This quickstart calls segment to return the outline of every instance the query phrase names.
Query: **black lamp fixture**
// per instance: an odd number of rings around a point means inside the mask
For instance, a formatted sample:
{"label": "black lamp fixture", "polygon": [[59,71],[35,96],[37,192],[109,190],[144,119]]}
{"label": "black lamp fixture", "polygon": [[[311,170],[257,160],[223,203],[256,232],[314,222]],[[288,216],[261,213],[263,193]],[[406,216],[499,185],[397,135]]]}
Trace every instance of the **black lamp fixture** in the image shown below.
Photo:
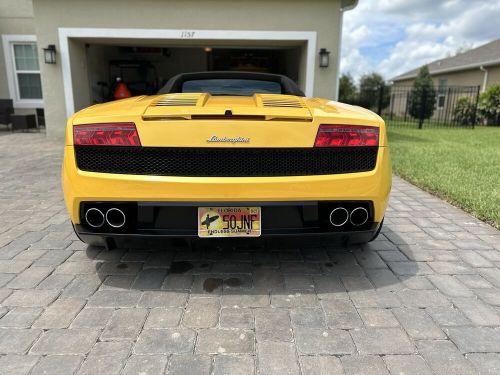
{"label": "black lamp fixture", "polygon": [[56,64],[56,46],[52,44],[50,45],[48,45],[47,48],[43,48],[44,54],[44,60],[46,64]]}
{"label": "black lamp fixture", "polygon": [[330,51],[329,51],[325,48],[321,48],[319,52],[320,61],[319,62],[319,66],[322,68],[327,68],[329,65],[329,59]]}

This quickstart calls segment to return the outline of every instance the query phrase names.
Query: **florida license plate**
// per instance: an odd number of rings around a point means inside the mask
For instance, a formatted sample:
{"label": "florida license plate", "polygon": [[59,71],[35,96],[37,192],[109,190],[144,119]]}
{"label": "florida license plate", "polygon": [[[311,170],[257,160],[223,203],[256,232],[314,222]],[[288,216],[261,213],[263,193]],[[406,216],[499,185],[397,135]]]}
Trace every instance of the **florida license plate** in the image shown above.
{"label": "florida license plate", "polygon": [[202,238],[229,237],[259,237],[261,234],[261,207],[198,207],[198,236]]}

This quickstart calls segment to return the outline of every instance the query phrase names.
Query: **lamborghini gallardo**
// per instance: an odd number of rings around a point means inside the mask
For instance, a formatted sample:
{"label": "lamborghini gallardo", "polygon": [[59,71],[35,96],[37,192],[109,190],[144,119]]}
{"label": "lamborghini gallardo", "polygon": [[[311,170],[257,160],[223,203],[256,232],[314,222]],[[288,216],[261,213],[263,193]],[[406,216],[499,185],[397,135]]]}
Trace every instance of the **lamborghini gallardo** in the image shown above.
{"label": "lamborghini gallardo", "polygon": [[181,74],[170,79],[157,95],[135,97],[92,106],[76,113],[68,119],[62,175],[65,202],[76,233],[82,241],[93,245],[113,247],[130,242],[163,241],[167,238],[207,239],[243,237],[313,236],[350,243],[368,242],[377,236],[382,225],[391,187],[391,171],[385,124],[380,117],[366,109],[316,97],[306,98],[294,81],[282,75],[246,72],[202,72]]}

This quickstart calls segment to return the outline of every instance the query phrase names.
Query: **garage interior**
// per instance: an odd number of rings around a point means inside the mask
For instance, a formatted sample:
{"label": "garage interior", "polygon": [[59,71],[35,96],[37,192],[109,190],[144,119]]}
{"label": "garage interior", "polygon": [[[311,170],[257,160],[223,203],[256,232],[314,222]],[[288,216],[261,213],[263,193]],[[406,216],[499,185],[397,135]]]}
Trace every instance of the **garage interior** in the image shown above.
{"label": "garage interior", "polygon": [[[95,104],[114,100],[113,93],[116,82],[116,77],[120,77],[127,86],[133,96],[154,94],[174,75],[187,72],[223,70],[262,72],[283,74],[291,78],[300,84],[301,77],[304,73],[302,69],[306,46],[301,44],[269,45],[217,45],[213,44],[195,45],[146,45],[126,43],[114,44],[79,41],[72,47],[84,47],[86,63],[86,76],[88,84],[88,90],[80,90],[79,94],[75,93],[75,103],[87,104],[87,100],[81,96],[88,92],[88,104]],[[73,74],[73,81],[81,81],[81,76],[77,79]]]}

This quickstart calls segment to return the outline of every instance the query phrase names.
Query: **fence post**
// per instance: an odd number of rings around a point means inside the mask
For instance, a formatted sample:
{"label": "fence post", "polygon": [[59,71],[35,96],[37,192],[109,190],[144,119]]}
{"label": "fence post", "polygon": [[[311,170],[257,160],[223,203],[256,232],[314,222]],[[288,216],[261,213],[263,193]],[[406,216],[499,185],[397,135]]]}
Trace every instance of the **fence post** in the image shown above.
{"label": "fence post", "polygon": [[473,120],[471,125],[473,129],[475,128],[475,124],[477,120],[478,115],[477,117],[479,99],[481,86],[477,86],[476,97],[474,109]]}
{"label": "fence post", "polygon": [[406,92],[405,107],[404,122],[407,122],[408,111],[409,107],[410,93],[412,91],[408,91]]}
{"label": "fence post", "polygon": [[390,87],[389,98],[390,96],[390,118],[391,122],[393,120],[394,102],[395,98],[395,94],[393,92],[393,87]]}
{"label": "fence post", "polygon": [[427,90],[424,86],[421,98],[419,118],[418,127],[418,129],[422,129],[423,127],[423,123],[425,118],[426,110]]}
{"label": "fence post", "polygon": [[382,83],[379,88],[378,108],[377,114],[380,116],[382,115],[383,105],[384,87],[384,86]]}

